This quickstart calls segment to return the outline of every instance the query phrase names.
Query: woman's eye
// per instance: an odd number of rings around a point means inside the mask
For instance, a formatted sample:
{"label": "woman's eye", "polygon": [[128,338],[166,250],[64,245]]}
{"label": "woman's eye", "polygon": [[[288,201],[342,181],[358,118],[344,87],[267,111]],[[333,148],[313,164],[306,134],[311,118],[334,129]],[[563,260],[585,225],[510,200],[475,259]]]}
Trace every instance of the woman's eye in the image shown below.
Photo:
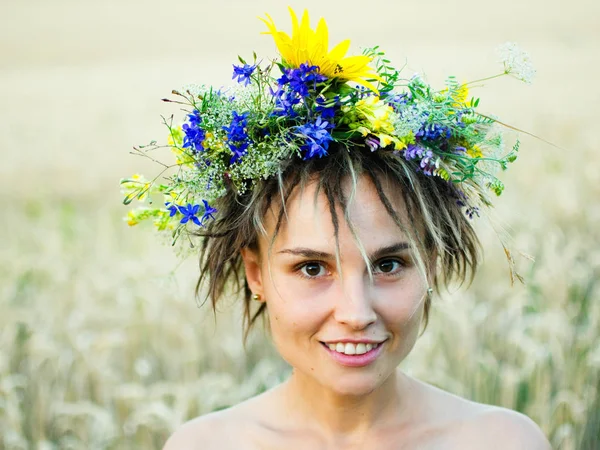
{"label": "woman's eye", "polygon": [[306,277],[311,278],[318,277],[323,275],[327,272],[321,263],[311,262],[304,265],[300,268],[301,273]]}
{"label": "woman's eye", "polygon": [[375,272],[387,274],[394,273],[398,271],[402,266],[399,260],[391,259],[381,261],[375,265]]}

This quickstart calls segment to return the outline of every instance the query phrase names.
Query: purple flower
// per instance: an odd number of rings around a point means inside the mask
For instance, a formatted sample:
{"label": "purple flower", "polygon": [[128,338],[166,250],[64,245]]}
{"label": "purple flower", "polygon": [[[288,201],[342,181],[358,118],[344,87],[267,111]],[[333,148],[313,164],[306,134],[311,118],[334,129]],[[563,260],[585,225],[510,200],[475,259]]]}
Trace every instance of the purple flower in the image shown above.
{"label": "purple flower", "polygon": [[373,136],[368,136],[365,140],[365,142],[369,147],[372,153],[380,148],[380,140],[377,138]]}
{"label": "purple flower", "polygon": [[475,206],[470,206],[466,208],[465,213],[466,214],[468,218],[472,220],[475,215],[478,217],[480,217],[479,212],[479,208]]}
{"label": "purple flower", "polygon": [[250,84],[251,78],[252,73],[253,73],[257,66],[253,65],[243,64],[245,65],[241,66],[232,65],[234,70],[232,79],[237,79],[237,83],[242,83],[246,86]]}
{"label": "purple flower", "polygon": [[330,126],[329,122],[325,121],[319,116],[314,123],[309,123],[297,127],[299,134],[305,138],[305,143],[301,146],[301,150],[305,151],[305,155],[304,159],[310,159],[317,156],[320,157],[328,155],[327,151],[329,144],[333,139],[329,131]]}
{"label": "purple flower", "polygon": [[180,221],[181,224],[184,224],[191,220],[198,226],[203,226],[200,220],[197,216],[200,206],[199,204],[193,205],[190,203],[188,203],[187,206],[178,206],[179,212],[184,216]]}
{"label": "purple flower", "polygon": [[188,115],[188,123],[183,123],[182,129],[185,135],[183,139],[183,148],[191,148],[194,152],[203,151],[204,149],[202,144],[205,139],[206,135],[205,131],[200,126],[202,120],[198,110],[194,110],[193,113]]}
{"label": "purple flower", "polygon": [[421,146],[413,144],[409,144],[407,148],[404,151],[404,156],[407,161],[416,160],[419,162],[419,167],[423,173],[430,176],[433,175],[434,170],[437,169],[437,159],[431,150]]}

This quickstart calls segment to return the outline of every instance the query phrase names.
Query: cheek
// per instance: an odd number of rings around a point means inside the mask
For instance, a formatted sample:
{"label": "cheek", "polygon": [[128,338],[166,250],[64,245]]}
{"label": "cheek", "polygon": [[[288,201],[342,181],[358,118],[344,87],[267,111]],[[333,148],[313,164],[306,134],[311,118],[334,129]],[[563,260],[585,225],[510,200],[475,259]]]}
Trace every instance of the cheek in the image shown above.
{"label": "cheek", "polygon": [[310,282],[303,278],[299,275],[285,272],[277,272],[273,271],[265,286],[265,291],[267,298],[276,306],[281,305],[281,309],[288,315],[293,315],[299,317],[318,314],[319,310],[325,309],[332,294],[333,294],[332,283],[324,282]]}
{"label": "cheek", "polygon": [[407,323],[412,315],[418,315],[418,311],[423,305],[425,297],[424,294],[426,289],[420,280],[406,279],[396,283],[383,284],[375,287],[373,296],[389,311],[391,316],[396,317],[398,321]]}
{"label": "cheek", "polygon": [[312,333],[316,332],[329,313],[328,301],[330,300],[330,286],[310,284],[297,276],[291,275],[278,275],[273,272],[273,278],[264,284],[268,312],[272,330],[275,335],[287,336],[302,333]]}

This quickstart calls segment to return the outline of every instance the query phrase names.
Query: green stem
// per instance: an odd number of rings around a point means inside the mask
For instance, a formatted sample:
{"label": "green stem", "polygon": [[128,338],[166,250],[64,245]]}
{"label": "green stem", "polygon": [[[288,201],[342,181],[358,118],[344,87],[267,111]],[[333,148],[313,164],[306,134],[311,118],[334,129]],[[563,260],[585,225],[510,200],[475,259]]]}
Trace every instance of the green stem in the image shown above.
{"label": "green stem", "polygon": [[475,80],[464,83],[464,85],[467,85],[476,83],[486,81],[497,78],[507,75],[507,72],[504,72],[491,76]]}

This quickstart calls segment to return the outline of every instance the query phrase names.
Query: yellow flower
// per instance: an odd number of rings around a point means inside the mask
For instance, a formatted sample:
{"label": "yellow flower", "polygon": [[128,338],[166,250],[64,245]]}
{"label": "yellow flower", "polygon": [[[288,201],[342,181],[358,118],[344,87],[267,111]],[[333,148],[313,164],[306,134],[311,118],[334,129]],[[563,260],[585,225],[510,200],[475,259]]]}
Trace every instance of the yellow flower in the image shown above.
{"label": "yellow flower", "polygon": [[297,68],[302,64],[307,63],[318,67],[320,73],[330,78],[337,78],[358,83],[376,92],[376,87],[366,79],[369,78],[383,81],[381,77],[368,65],[373,58],[365,55],[345,57],[350,45],[350,40],[342,41],[329,52],[328,29],[325,20],[321,17],[315,30],[311,29],[307,10],[305,10],[300,23],[291,6],[289,9],[292,20],[292,37],[282,31],[278,31],[273,19],[267,14],[267,19],[260,18],[270,30],[264,34],[271,34],[273,37],[284,62],[291,67]]}
{"label": "yellow flower", "polygon": [[367,121],[370,129],[374,132],[378,132],[382,131],[386,133],[394,133],[394,128],[390,119],[393,109],[391,106],[385,103],[378,96],[369,96],[357,102],[355,107],[362,119]]}
{"label": "yellow flower", "polygon": [[461,85],[460,85],[456,91],[456,95],[452,97],[460,104],[466,104],[469,93],[469,89],[466,83]]}
{"label": "yellow flower", "polygon": [[410,136],[400,139],[394,135],[394,127],[391,121],[393,111],[392,107],[384,102],[378,96],[369,96],[360,100],[354,106],[344,106],[342,110],[346,117],[351,118],[348,124],[350,129],[361,133],[362,137],[366,137],[370,134],[377,137],[382,148],[394,144],[395,149],[400,150],[406,147],[412,138],[414,137]]}
{"label": "yellow flower", "polygon": [[[464,106],[467,102],[469,91],[468,87],[466,83],[460,85],[457,89],[453,91],[451,98],[455,101],[451,104],[455,108],[460,108]],[[439,92],[444,96],[448,94],[448,87]],[[443,101],[443,96],[440,100]]]}
{"label": "yellow flower", "polygon": [[139,224],[139,220],[138,216],[135,211],[131,210],[129,210],[127,216],[127,225],[130,226],[134,226],[138,224]]}
{"label": "yellow flower", "polygon": [[134,174],[128,179],[122,180],[121,185],[122,189],[122,193],[125,195],[127,200],[130,201],[136,198],[141,201],[145,200],[148,196],[151,187],[151,183],[146,180],[143,175],[138,174]]}
{"label": "yellow flower", "polygon": [[467,148],[467,153],[470,157],[474,158],[478,158],[483,157],[483,154],[479,146],[475,145],[472,145],[474,146],[470,148]]}

